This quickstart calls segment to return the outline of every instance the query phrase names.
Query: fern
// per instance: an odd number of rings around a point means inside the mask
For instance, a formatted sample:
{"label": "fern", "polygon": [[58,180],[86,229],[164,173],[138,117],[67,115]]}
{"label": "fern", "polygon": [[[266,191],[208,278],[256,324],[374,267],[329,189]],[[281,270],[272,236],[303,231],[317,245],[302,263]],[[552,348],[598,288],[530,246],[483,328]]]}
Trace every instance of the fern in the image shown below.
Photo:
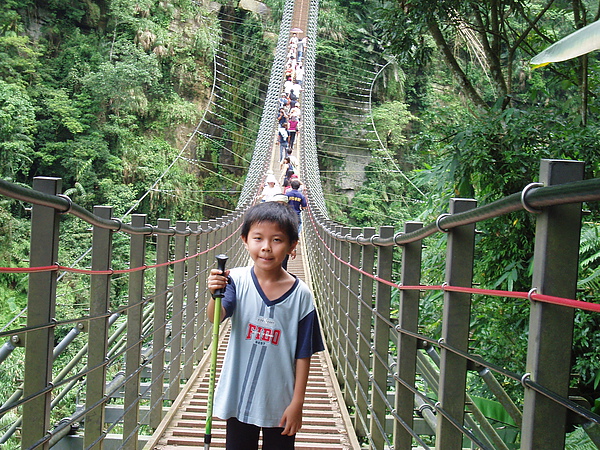
{"label": "fern", "polygon": [[595,223],[585,223],[582,229],[580,244],[580,279],[578,283],[578,288],[588,291],[595,291],[600,289],[600,225]]}
{"label": "fern", "polygon": [[598,448],[590,438],[581,426],[571,433],[568,434],[565,445],[565,450],[597,450]]}

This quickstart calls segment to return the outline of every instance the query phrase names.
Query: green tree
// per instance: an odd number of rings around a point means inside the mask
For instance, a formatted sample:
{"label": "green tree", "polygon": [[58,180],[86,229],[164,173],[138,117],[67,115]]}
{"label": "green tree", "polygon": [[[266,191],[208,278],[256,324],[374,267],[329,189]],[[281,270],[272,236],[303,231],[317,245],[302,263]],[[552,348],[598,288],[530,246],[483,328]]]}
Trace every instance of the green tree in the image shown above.
{"label": "green tree", "polygon": [[20,173],[27,173],[32,160],[33,139],[35,131],[35,112],[31,100],[25,91],[17,86],[0,80],[0,168],[2,176],[13,178]]}
{"label": "green tree", "polygon": [[161,74],[156,55],[148,54],[131,42],[124,40],[118,40],[114,45],[109,59],[101,64],[97,70],[90,73],[82,79],[84,87],[96,101],[103,105],[107,115],[112,114],[119,115],[131,113],[143,116],[148,112],[149,97],[156,88],[161,79]]}
{"label": "green tree", "polygon": [[23,88],[37,76],[37,70],[40,65],[40,56],[43,54],[33,46],[29,37],[20,35],[11,30],[6,32],[0,36],[0,78],[7,82],[17,84]]}

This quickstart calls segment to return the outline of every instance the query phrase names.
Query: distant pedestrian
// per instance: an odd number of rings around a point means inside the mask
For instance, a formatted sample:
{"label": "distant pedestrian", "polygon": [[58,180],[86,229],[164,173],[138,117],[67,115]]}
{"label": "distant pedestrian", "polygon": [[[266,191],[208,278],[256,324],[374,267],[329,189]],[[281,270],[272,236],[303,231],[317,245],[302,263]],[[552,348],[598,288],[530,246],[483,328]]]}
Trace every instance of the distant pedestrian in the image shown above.
{"label": "distant pedestrian", "polygon": [[295,174],[295,169],[293,163],[292,165],[290,156],[286,156],[283,160],[282,164],[281,165],[284,172],[283,173],[283,178],[282,185],[284,188],[290,185],[290,177]]}
{"label": "distant pedestrian", "polygon": [[288,116],[289,119],[294,118],[298,121],[300,121],[301,115],[300,103],[296,102],[294,106],[290,109]]}
{"label": "distant pedestrian", "polygon": [[292,153],[292,151],[289,147],[287,150],[287,154],[294,169],[294,174],[291,175],[290,179],[297,175],[299,172],[299,162],[297,158]]}
{"label": "distant pedestrian", "polygon": [[271,173],[266,176],[266,185],[263,189],[261,196],[261,201],[265,202],[267,201],[271,201],[273,197],[277,195],[277,194],[281,194],[281,188],[278,184],[274,174]]}
{"label": "distant pedestrian", "polygon": [[297,117],[291,117],[288,123],[289,146],[289,149],[293,150],[296,137],[298,129],[298,125],[299,123],[297,119]]}
{"label": "distant pedestrian", "polygon": [[[299,85],[293,84],[291,88],[289,93],[289,97],[291,102],[295,102],[297,101],[299,97],[300,91]],[[290,106],[293,107],[293,105]]]}
{"label": "distant pedestrian", "polygon": [[298,215],[298,223],[299,221],[298,233],[302,232],[301,231],[302,221],[301,213],[303,209],[307,207],[307,201],[305,196],[298,190],[300,186],[300,181],[296,179],[293,179],[290,184],[292,189],[287,191],[286,194],[288,198],[288,204],[295,210]]}
{"label": "distant pedestrian", "polygon": [[300,88],[301,88],[304,76],[304,69],[302,64],[298,64],[295,73],[295,80],[296,84],[300,86]]}
{"label": "distant pedestrian", "polygon": [[278,128],[278,139],[280,147],[280,163],[283,162],[284,158],[287,153],[289,137],[287,130],[287,125],[288,127],[287,121],[284,125]]}
{"label": "distant pedestrian", "polygon": [[287,94],[287,93],[283,92],[279,100],[280,106],[280,108],[284,108],[285,109],[288,105],[289,107],[289,98]]}
{"label": "distant pedestrian", "polygon": [[286,76],[286,80],[284,83],[284,91],[291,100],[291,98],[290,94],[294,85],[291,74]]}
{"label": "distant pedestrian", "polygon": [[277,119],[278,122],[280,127],[283,127],[287,121],[288,119],[288,117],[283,107],[282,106],[279,110],[278,116]]}
{"label": "distant pedestrian", "polygon": [[302,63],[303,57],[306,51],[307,43],[308,40],[306,36],[305,37],[299,40],[297,46],[297,55],[298,63]]}

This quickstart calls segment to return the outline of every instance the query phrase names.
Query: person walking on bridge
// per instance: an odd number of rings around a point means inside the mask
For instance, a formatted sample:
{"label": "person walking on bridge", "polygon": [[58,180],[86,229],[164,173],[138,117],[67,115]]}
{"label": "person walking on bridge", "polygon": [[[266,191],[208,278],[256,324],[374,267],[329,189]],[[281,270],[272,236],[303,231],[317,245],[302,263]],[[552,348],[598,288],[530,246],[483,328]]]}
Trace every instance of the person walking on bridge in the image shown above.
{"label": "person walking on bridge", "polygon": [[289,143],[289,135],[287,130],[288,126],[288,122],[284,122],[282,126],[278,127],[278,140],[280,147],[280,158],[279,160],[281,164],[286,156]]}
{"label": "person walking on bridge", "polygon": [[[294,450],[295,435],[302,427],[302,413],[311,359],[314,353],[324,350],[319,324],[312,294],[305,283],[282,268],[284,258],[292,253],[298,242],[298,223],[294,211],[286,205],[276,202],[267,202],[254,205],[245,215],[240,237],[255,265],[248,267],[239,267],[223,272],[213,268],[206,284],[213,295],[217,289],[224,289],[221,311],[223,318],[231,317],[230,338],[215,396],[214,415],[227,421],[226,436],[226,448],[230,450],[257,450],[259,437],[262,429],[263,450]],[[211,297],[207,309],[208,318],[214,317],[215,302]]]}
{"label": "person walking on bridge", "polygon": [[291,189],[285,192],[288,198],[288,203],[296,212],[298,216],[298,233],[302,232],[301,231],[302,221],[301,213],[303,209],[307,207],[307,201],[305,196],[299,191],[300,186],[300,182],[297,178],[290,181]]}
{"label": "person walking on bridge", "polygon": [[297,133],[298,132],[299,124],[298,117],[296,116],[292,116],[289,118],[288,125],[288,130],[287,128],[289,138],[288,149],[293,151]]}
{"label": "person walking on bridge", "polygon": [[261,202],[271,201],[274,196],[281,193],[281,187],[277,184],[277,180],[271,170],[269,174],[268,172],[265,182],[266,184],[263,189],[261,196]]}

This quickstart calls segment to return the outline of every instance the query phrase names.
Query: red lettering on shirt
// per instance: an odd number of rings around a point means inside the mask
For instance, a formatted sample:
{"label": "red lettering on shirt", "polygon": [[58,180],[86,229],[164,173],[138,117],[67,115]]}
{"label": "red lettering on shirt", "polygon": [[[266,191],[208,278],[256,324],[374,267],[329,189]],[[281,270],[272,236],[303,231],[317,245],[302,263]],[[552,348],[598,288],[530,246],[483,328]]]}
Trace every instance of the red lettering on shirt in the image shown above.
{"label": "red lettering on shirt", "polygon": [[271,340],[272,334],[272,330],[265,328],[264,330],[263,328],[263,333],[261,339],[264,341],[268,342]]}
{"label": "red lettering on shirt", "polygon": [[277,345],[278,344],[281,333],[281,330],[274,330],[273,332],[273,336],[271,342],[275,345]]}
{"label": "red lettering on shirt", "polygon": [[255,329],[257,328],[256,325],[252,324],[249,324],[248,331],[246,338],[247,339],[251,339],[251,336]]}
{"label": "red lettering on shirt", "polygon": [[248,327],[246,338],[248,340],[252,339],[255,341],[260,341],[270,343],[274,345],[278,345],[281,335],[281,330],[263,327],[250,323]]}

